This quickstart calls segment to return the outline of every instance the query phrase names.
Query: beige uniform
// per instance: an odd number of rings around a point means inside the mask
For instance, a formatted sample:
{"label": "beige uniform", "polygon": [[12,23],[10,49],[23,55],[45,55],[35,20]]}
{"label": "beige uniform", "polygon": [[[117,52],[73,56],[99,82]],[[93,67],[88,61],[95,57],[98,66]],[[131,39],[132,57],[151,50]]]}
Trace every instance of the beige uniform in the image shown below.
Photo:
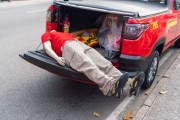
{"label": "beige uniform", "polygon": [[75,40],[76,41],[72,41],[65,44],[63,49],[62,50],[62,57],[66,58],[65,59],[65,63],[69,66],[70,66],[75,70],[84,74],[91,80],[96,83],[97,83],[100,89],[103,93],[105,95],[110,95],[114,94],[115,90],[114,89],[114,83],[119,79],[122,74],[119,70],[114,67],[111,62],[107,60],[99,53],[94,49],[84,44],[79,41]]}

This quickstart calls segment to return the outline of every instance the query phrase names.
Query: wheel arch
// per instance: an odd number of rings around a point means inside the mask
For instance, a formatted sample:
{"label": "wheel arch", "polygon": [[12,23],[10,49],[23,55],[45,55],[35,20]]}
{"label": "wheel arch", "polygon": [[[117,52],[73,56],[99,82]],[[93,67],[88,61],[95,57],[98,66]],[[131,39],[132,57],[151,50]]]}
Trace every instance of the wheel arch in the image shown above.
{"label": "wheel arch", "polygon": [[159,53],[160,56],[163,51],[164,46],[166,38],[165,37],[161,37],[163,38],[158,39],[153,48],[151,54],[152,55],[156,49],[158,51]]}
{"label": "wheel arch", "polygon": [[[151,53],[148,58],[148,66],[149,64],[149,63],[152,59],[152,57],[155,51],[157,50],[159,53],[160,56],[163,51],[164,46],[165,42],[165,37],[163,37],[158,40],[157,41],[154,46],[151,52]],[[145,72],[147,69],[146,67]]]}
{"label": "wheel arch", "polygon": [[[150,87],[152,83],[150,81],[150,83],[147,81],[148,77],[147,79],[147,75],[149,72],[149,68],[150,70],[151,63],[153,59],[154,54],[157,50],[159,55],[158,54],[158,59],[159,57],[163,51],[164,46],[165,42],[165,37],[163,37],[158,40],[157,41],[152,50],[151,53],[147,68],[146,68],[145,72],[146,76],[146,82],[145,80],[142,86],[142,88],[149,88]],[[152,81],[153,82],[155,78],[155,76]],[[157,73],[157,69],[156,71],[155,75]],[[158,65],[157,68],[158,70]]]}

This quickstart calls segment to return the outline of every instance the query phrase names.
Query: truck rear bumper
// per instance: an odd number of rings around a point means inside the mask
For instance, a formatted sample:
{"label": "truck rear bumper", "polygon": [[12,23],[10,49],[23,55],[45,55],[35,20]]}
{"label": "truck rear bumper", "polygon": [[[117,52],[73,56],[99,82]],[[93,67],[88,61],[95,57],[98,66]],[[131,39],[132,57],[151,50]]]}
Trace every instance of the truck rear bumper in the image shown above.
{"label": "truck rear bumper", "polygon": [[145,58],[144,58],[140,56],[132,56],[121,54],[119,59],[120,63],[120,70],[123,72],[129,72],[130,76],[135,76],[138,72],[142,71],[146,71],[146,70],[148,66],[149,61],[149,57]]}
{"label": "truck rear bumper", "polygon": [[19,55],[20,57],[29,62],[41,68],[58,75],[62,77],[63,77],[73,80],[77,81],[91,84],[96,84],[94,83],[88,79],[85,75],[74,70],[72,68],[65,65],[66,66],[60,66],[56,61],[45,54],[43,54],[39,51],[29,51],[29,52],[22,54]]}

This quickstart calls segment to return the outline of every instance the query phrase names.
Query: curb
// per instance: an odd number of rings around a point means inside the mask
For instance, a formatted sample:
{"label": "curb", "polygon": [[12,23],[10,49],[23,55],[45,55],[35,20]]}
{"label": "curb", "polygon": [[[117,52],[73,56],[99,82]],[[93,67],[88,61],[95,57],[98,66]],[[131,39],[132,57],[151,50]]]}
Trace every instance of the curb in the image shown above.
{"label": "curb", "polygon": [[162,90],[167,83],[168,80],[171,76],[173,72],[179,63],[180,59],[180,51],[179,54],[176,58],[173,63],[161,79],[155,88],[148,97],[142,106],[138,111],[136,115],[135,115],[133,119],[136,120],[142,120],[146,115],[155,101],[159,94],[159,91]]}

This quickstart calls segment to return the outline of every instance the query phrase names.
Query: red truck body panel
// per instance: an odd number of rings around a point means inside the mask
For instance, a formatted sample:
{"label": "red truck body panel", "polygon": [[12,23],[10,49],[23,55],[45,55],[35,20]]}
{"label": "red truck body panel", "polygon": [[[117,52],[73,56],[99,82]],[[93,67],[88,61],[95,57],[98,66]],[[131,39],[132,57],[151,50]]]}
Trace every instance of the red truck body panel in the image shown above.
{"label": "red truck body panel", "polygon": [[151,53],[156,43],[162,38],[166,39],[165,40],[163,51],[170,47],[180,35],[180,10],[175,10],[174,7],[173,0],[170,1],[172,1],[171,8],[169,12],[153,16],[150,16],[146,18],[130,19],[128,21],[129,24],[137,24],[148,23],[149,25],[148,29],[143,32],[143,33],[138,39],[134,40],[123,39],[122,50],[122,52],[121,53],[126,55],[137,56],[148,57]]}

